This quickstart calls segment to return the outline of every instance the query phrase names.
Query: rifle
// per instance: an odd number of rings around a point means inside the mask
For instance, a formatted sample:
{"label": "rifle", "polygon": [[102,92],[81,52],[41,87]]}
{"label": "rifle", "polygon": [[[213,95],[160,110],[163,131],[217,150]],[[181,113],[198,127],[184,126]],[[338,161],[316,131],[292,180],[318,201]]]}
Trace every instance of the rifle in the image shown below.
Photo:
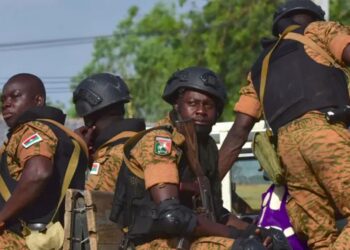
{"label": "rifle", "polygon": [[194,124],[192,120],[183,120],[176,122],[176,127],[179,132],[184,135],[185,139],[184,149],[188,164],[190,168],[196,176],[196,180],[198,184],[200,193],[200,201],[201,205],[197,207],[197,201],[193,199],[194,207],[199,213],[203,213],[211,220],[215,222],[216,221],[215,216],[213,203],[211,190],[210,183],[209,179],[205,176],[203,170],[199,161],[198,150],[197,138]]}

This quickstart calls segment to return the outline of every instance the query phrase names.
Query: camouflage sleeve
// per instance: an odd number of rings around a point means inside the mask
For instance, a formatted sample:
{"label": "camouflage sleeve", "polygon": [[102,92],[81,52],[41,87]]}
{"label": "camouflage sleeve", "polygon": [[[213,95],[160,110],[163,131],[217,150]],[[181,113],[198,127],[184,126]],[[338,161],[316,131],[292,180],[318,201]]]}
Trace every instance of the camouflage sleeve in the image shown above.
{"label": "camouflage sleeve", "polygon": [[57,138],[53,132],[48,126],[41,123],[33,123],[33,125],[29,126],[27,130],[21,135],[20,141],[17,152],[17,155],[21,165],[24,166],[26,161],[34,156],[43,156],[48,158],[53,159],[58,141]]}
{"label": "camouflage sleeve", "polygon": [[143,136],[143,137],[130,152],[130,162],[133,167],[138,167],[143,171],[144,175],[145,185],[147,189],[157,184],[168,183],[179,184],[179,176],[177,164],[180,154],[179,150],[173,142],[171,133],[165,130],[152,130],[152,131]]}
{"label": "camouflage sleeve", "polygon": [[57,145],[58,139],[50,128],[46,125],[39,122],[31,122],[26,124],[19,130],[14,132],[9,142],[6,150],[9,156],[8,159],[8,165],[10,173],[15,179],[19,178],[27,160],[35,156],[43,156],[53,160]]}
{"label": "camouflage sleeve", "polygon": [[[342,54],[345,48],[350,42],[350,26],[345,26],[339,23],[330,21],[328,22],[321,21],[319,22],[314,22],[309,25],[305,30],[304,34],[310,38],[315,42],[322,48],[336,59],[337,61],[342,62]],[[320,63],[324,63],[325,59],[321,58],[321,56],[311,50],[306,48],[306,52],[316,61]]]}
{"label": "camouflage sleeve", "polygon": [[262,113],[261,106],[258,96],[253,85],[251,77],[251,73],[249,73],[247,78],[248,84],[240,89],[240,97],[237,103],[235,104],[234,111],[246,114],[258,119],[259,119]]}
{"label": "camouflage sleeve", "polygon": [[91,169],[87,180],[85,186],[86,190],[96,190],[101,191],[114,192],[116,180],[120,170],[123,159],[123,143],[115,146],[108,149],[104,148],[97,152]]}

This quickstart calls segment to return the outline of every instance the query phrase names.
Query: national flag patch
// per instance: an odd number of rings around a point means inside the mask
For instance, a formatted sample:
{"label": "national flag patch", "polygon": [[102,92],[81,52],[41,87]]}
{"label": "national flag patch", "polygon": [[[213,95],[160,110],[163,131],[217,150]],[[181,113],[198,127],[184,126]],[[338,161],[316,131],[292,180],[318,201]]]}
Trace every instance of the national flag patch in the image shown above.
{"label": "national flag patch", "polygon": [[155,137],[154,150],[154,152],[155,154],[164,156],[165,155],[169,155],[171,152],[172,145],[172,141],[170,138],[166,137]]}
{"label": "national flag patch", "polygon": [[94,162],[92,165],[90,172],[91,175],[97,175],[99,171],[100,163]]}
{"label": "national flag patch", "polygon": [[33,145],[41,141],[42,141],[42,139],[38,133],[36,133],[32,135],[26,139],[22,142],[22,146],[25,148],[28,148]]}

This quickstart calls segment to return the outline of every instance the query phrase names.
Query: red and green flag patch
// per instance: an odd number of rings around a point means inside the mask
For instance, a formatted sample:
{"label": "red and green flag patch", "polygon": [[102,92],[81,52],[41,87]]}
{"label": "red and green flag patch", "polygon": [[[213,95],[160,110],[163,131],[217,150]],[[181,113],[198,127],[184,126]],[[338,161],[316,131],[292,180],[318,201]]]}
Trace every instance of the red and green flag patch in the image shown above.
{"label": "red and green flag patch", "polygon": [[100,163],[94,162],[92,165],[90,172],[91,175],[97,175],[99,171],[100,165]]}
{"label": "red and green flag patch", "polygon": [[25,148],[28,148],[33,145],[41,141],[42,141],[42,139],[38,133],[36,133],[32,135],[26,139],[22,142],[22,146]]}
{"label": "red and green flag patch", "polygon": [[154,150],[154,152],[155,154],[163,156],[171,154],[172,142],[171,138],[165,137],[155,137]]}

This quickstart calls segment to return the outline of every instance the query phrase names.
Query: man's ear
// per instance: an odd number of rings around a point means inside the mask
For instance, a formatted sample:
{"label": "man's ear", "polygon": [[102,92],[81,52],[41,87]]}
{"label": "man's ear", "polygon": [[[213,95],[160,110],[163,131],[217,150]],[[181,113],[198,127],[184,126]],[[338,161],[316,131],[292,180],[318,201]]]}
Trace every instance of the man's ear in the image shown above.
{"label": "man's ear", "polygon": [[35,98],[35,102],[36,106],[43,106],[45,105],[45,101],[43,96],[39,95],[36,95]]}

